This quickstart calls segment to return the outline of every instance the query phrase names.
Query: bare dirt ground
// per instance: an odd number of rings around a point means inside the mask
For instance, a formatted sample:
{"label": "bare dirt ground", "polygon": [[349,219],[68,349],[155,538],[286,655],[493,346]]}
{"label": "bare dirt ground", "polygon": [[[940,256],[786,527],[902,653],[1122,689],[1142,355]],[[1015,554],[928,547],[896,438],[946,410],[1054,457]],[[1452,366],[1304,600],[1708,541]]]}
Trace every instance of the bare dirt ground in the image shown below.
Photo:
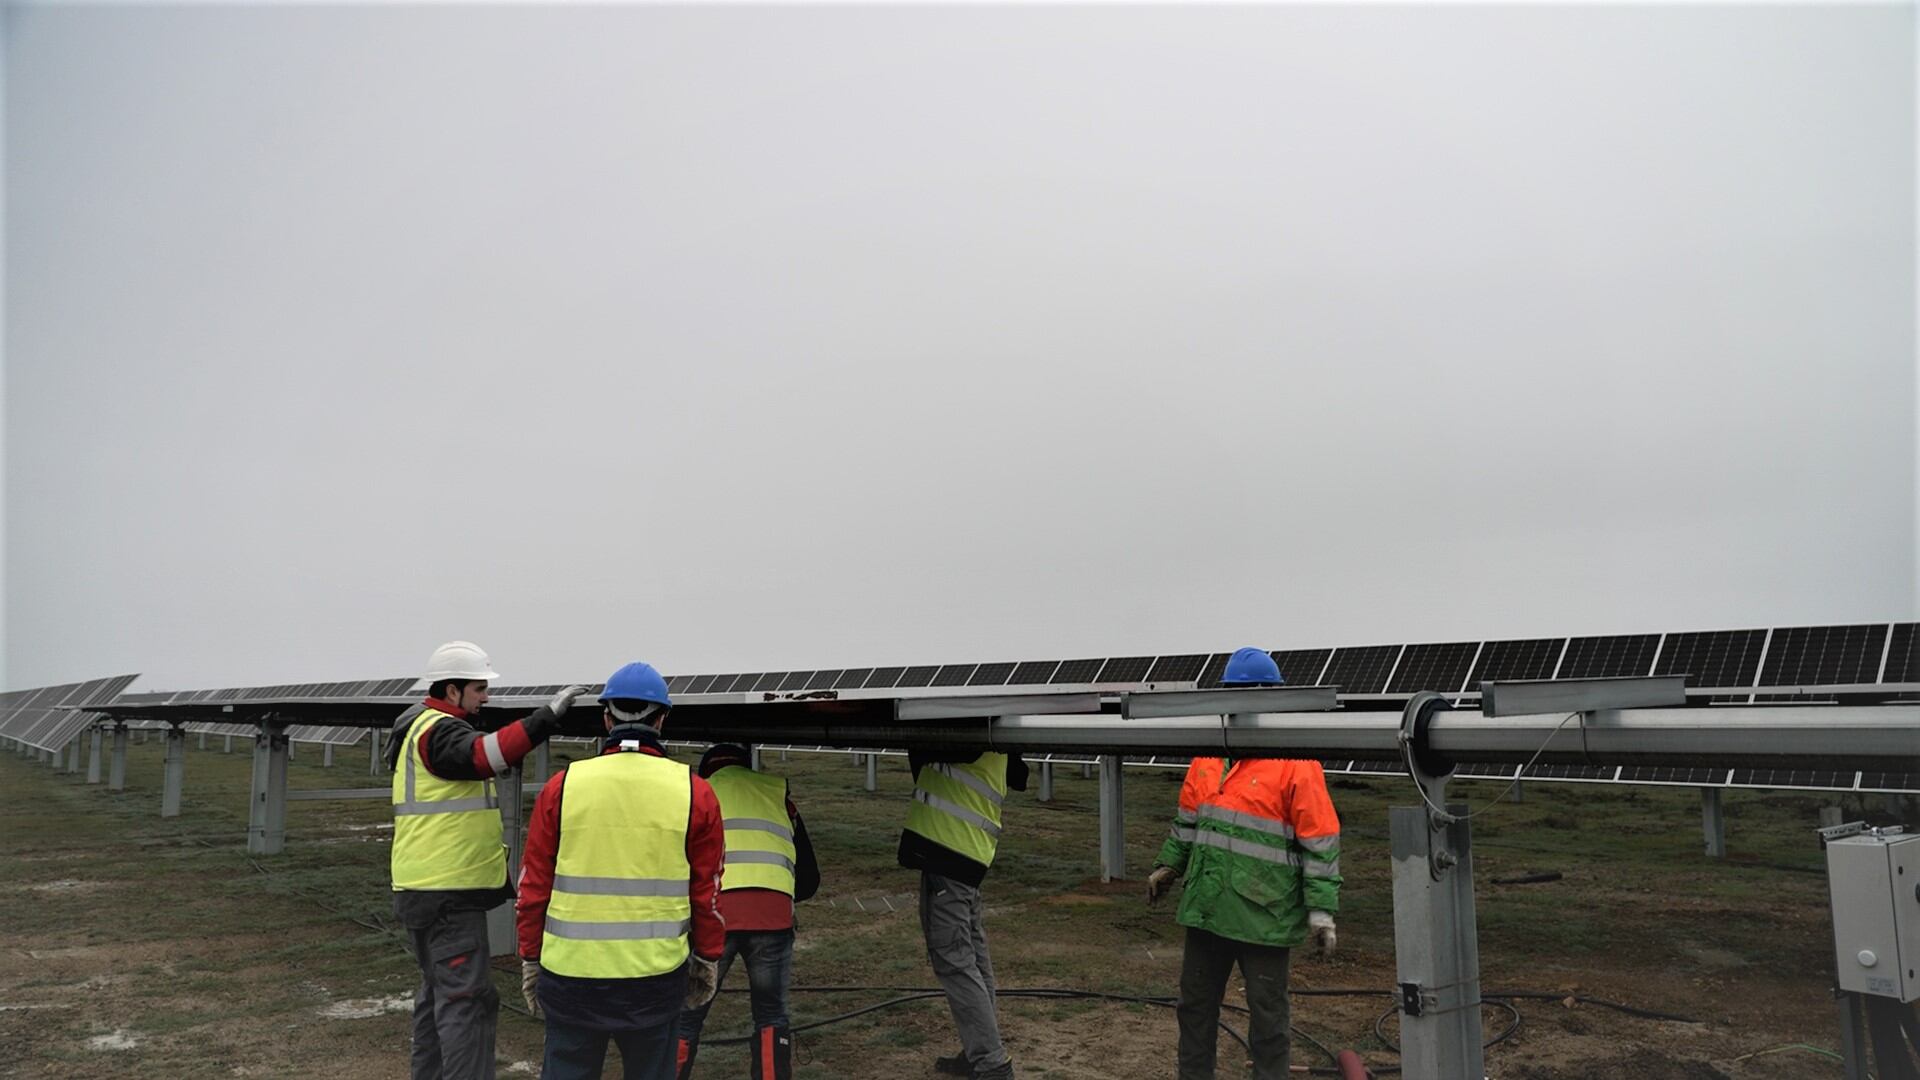
{"label": "bare dirt ground", "polygon": [[[378,802],[295,802],[285,855],[251,860],[244,851],[247,754],[192,750],[184,814],[160,820],[158,745],[135,746],[126,793],[113,794],[9,753],[0,757],[0,897],[10,930],[0,956],[0,1077],[405,1076],[413,965],[387,930],[387,809]],[[1474,820],[1483,990],[1550,994],[1513,1001],[1521,1024],[1486,1052],[1491,1077],[1677,1080],[1839,1076],[1835,1012],[1828,994],[1830,950],[1822,863],[1813,836],[1818,796],[1729,795],[1729,859],[1701,856],[1697,796],[1691,791],[1538,784]],[[1168,906],[1149,910],[1136,883],[1096,880],[1095,784],[1063,768],[1052,804],[1010,799],[1007,838],[986,890],[993,958],[1002,988],[1066,988],[1168,998],[1177,984],[1181,935]],[[932,985],[910,900],[915,878],[892,861],[910,782],[900,761],[883,760],[880,793],[861,790],[862,769],[841,755],[798,756],[768,766],[791,777],[826,873],[820,899],[803,906],[795,987],[872,986],[863,992],[795,992],[794,1024],[807,1025]],[[1385,808],[1411,794],[1386,781],[1336,787],[1344,828],[1341,954],[1328,961],[1296,958],[1294,1022],[1301,1034],[1334,1049],[1354,1046],[1379,1068],[1398,1061],[1373,1032],[1395,980]],[[1155,1005],[1068,999],[1006,998],[1002,1027],[1023,1077],[1154,1079],[1173,1075],[1173,1014]],[[798,1034],[799,1077],[931,1077],[929,1061],[957,1045],[942,1001],[912,1001]],[[1129,866],[1142,875],[1163,835],[1180,774],[1128,773]],[[502,1013],[498,1050],[502,1075],[537,1075],[541,1027],[511,1009]],[[291,773],[296,788],[369,785],[364,749],[326,770],[303,747]],[[708,1027],[715,1039],[747,1030],[745,994],[725,994]],[[744,1073],[745,1048],[711,1043],[701,1052],[702,1076]],[[1584,996],[1688,1018],[1657,1021],[1574,1000]],[[1559,882],[1496,887],[1495,875],[1559,870]],[[1223,1036],[1222,1076],[1245,1075],[1243,1053]],[[1301,1036],[1294,1062],[1324,1070],[1329,1057]],[[518,1006],[514,961],[495,971],[505,1001]],[[1489,1039],[1512,1024],[1510,1013],[1485,1009]],[[1461,784],[1457,793],[1478,805],[1494,788]]]}

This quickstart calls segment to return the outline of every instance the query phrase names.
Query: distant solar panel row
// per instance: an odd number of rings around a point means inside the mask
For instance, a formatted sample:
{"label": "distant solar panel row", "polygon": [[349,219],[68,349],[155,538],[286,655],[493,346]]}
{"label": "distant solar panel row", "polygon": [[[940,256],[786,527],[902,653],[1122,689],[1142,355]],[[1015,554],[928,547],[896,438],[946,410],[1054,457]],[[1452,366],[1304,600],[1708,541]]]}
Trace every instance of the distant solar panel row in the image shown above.
{"label": "distant solar panel row", "polygon": [[124,675],[84,682],[10,692],[0,696],[0,736],[44,750],[57,751],[65,748],[73,736],[99,719],[98,714],[74,710],[76,706],[103,704],[115,700],[138,675]]}

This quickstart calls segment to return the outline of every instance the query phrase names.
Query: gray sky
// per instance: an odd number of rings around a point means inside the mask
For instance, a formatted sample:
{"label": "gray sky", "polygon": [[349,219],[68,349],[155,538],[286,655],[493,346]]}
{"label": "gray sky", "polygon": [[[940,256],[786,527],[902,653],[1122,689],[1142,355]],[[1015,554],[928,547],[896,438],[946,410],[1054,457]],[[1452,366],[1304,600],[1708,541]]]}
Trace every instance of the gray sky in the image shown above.
{"label": "gray sky", "polygon": [[8,7],[6,17],[5,686],[140,670],[147,688],[390,676],[414,671],[443,638],[479,640],[511,683],[596,678],[634,657],[683,673],[1908,619],[1916,615],[1915,23],[1913,6],[1630,7]]}

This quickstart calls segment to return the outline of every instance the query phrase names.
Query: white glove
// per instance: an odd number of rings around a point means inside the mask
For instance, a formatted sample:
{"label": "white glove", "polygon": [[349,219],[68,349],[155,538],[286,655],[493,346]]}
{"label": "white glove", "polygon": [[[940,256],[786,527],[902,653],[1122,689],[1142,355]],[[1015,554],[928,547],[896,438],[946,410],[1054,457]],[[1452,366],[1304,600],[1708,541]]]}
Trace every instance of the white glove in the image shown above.
{"label": "white glove", "polygon": [[1147,900],[1150,905],[1156,903],[1171,890],[1176,873],[1171,867],[1157,866],[1150,872],[1147,882]]}
{"label": "white glove", "polygon": [[1337,941],[1335,922],[1331,913],[1316,909],[1310,909],[1308,915],[1310,934],[1318,955],[1323,959],[1331,957],[1334,953]]}
{"label": "white glove", "polygon": [[718,991],[718,962],[694,955],[690,957],[688,988],[685,1004],[688,1009],[698,1008],[712,1001]]}
{"label": "white glove", "polygon": [[548,702],[547,707],[556,718],[563,715],[577,697],[585,692],[585,687],[576,685],[566,687],[557,694]]}
{"label": "white glove", "polygon": [[537,996],[537,985],[542,969],[537,960],[521,959],[521,987],[524,1000],[531,1015],[538,1020],[544,1015]]}

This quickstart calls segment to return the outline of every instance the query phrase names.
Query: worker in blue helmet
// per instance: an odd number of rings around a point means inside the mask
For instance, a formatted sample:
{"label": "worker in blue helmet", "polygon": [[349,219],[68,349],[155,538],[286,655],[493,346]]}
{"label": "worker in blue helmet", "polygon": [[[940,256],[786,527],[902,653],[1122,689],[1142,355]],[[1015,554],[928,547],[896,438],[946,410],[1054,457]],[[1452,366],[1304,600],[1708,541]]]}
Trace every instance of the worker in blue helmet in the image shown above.
{"label": "worker in blue helmet", "polygon": [[584,1080],[600,1077],[609,1040],[619,1045],[626,1077],[666,1080],[675,1074],[676,1023],[683,1009],[703,1006],[713,998],[726,934],[717,901],[726,842],[721,807],[709,782],[666,756],[660,733],[672,706],[665,679],[649,664],[631,662],[610,676],[602,693],[604,739],[599,755],[573,763],[546,782],[533,808],[523,860],[516,920],[523,990],[530,1011],[547,1022],[542,1076],[550,1080]]}
{"label": "worker in blue helmet", "polygon": [[[1191,761],[1171,831],[1148,878],[1147,900],[1153,904],[1181,878],[1186,884],[1175,918],[1185,929],[1179,1003],[1178,1077],[1182,1080],[1211,1080],[1215,1075],[1219,1011],[1235,963],[1244,977],[1249,1011],[1249,1046],[1255,1080],[1282,1080],[1289,1075],[1290,1053],[1288,985],[1291,949],[1311,942],[1323,958],[1334,951],[1339,885],[1338,821],[1318,761],[1209,757]],[[1229,657],[1220,680],[1222,687],[1279,686],[1285,682],[1272,655],[1258,648],[1242,648]]]}

